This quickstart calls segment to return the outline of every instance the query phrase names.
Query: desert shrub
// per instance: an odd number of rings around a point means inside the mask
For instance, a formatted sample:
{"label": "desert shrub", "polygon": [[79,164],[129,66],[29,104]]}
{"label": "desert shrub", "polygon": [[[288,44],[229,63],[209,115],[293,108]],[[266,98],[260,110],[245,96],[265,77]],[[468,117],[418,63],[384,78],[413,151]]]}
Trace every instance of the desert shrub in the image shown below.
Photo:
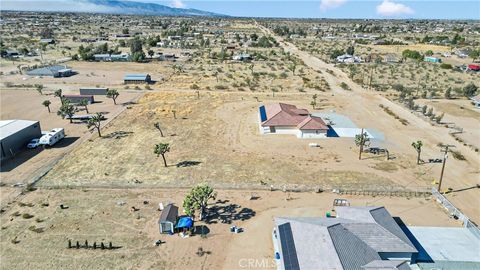
{"label": "desert shrub", "polygon": [[196,84],[192,84],[190,87],[191,89],[196,90],[200,89],[200,87]]}
{"label": "desert shrub", "polygon": [[28,213],[24,213],[22,216],[22,218],[26,219],[30,219],[34,217],[34,216]]}

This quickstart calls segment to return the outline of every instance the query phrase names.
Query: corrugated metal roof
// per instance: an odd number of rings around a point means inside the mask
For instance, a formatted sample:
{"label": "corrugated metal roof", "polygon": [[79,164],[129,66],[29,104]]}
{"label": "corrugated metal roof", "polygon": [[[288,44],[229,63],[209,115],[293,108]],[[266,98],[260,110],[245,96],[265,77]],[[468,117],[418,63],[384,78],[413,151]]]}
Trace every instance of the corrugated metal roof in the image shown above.
{"label": "corrugated metal roof", "polygon": [[165,207],[160,216],[158,223],[166,222],[170,222],[175,223],[178,216],[178,207],[172,204],[170,204]]}
{"label": "corrugated metal roof", "polygon": [[1,120],[0,123],[0,140],[1,140],[14,134],[21,130],[22,130],[30,126],[35,124],[39,124],[39,122],[37,121],[23,120]]}
{"label": "corrugated metal roof", "polygon": [[124,78],[124,80],[146,80],[148,75],[149,74],[126,74]]}

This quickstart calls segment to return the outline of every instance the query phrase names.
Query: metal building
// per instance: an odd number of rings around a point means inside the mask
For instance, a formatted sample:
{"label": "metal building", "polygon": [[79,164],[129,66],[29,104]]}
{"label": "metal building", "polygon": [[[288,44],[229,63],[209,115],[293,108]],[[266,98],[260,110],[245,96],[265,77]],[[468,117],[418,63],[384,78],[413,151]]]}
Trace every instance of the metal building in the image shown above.
{"label": "metal building", "polygon": [[137,84],[148,83],[146,84],[152,83],[151,78],[152,77],[148,74],[126,74],[124,78],[124,82],[125,84],[129,84],[134,83],[132,84]]}
{"label": "metal building", "polygon": [[37,121],[21,120],[0,120],[0,152],[2,161],[9,158],[14,157],[16,153],[25,148],[30,140],[36,138],[40,138],[42,134],[41,132],[40,123]]}
{"label": "metal building", "polygon": [[108,90],[110,89],[106,88],[80,88],[80,95],[106,95]]}

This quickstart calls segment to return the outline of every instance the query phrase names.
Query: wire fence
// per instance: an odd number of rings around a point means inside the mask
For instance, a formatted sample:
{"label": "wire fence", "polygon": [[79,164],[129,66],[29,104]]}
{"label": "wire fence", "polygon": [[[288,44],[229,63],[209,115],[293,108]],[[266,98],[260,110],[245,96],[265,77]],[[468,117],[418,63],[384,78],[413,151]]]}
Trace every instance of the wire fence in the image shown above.
{"label": "wire fence", "polygon": [[449,213],[450,215],[459,220],[462,221],[464,227],[470,230],[474,236],[476,236],[479,240],[480,238],[480,230],[477,225],[472,222],[469,218],[458,209],[443,195],[435,188],[432,188],[431,194],[435,197],[436,201],[442,205]]}

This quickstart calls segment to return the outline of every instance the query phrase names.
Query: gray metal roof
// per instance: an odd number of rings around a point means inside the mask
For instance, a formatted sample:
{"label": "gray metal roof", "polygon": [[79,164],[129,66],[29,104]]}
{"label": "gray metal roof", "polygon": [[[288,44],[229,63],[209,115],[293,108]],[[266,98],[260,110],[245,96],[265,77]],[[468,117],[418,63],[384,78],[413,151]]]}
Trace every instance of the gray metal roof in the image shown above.
{"label": "gray metal roof", "polygon": [[388,270],[407,269],[411,269],[406,261],[402,260],[375,260],[363,266],[362,265],[362,269],[369,270]]}
{"label": "gray metal roof", "polygon": [[409,245],[393,234],[378,224],[374,223],[349,223],[341,225],[358,237],[377,252],[416,252],[417,250]]}
{"label": "gray metal roof", "polygon": [[165,207],[160,216],[158,223],[167,222],[175,223],[177,219],[178,215],[178,207],[172,204],[170,204]]}
{"label": "gray metal roof", "polygon": [[0,140],[1,140],[15,134],[16,133],[30,126],[35,124],[39,124],[39,122],[37,121],[23,120],[0,120]]}
{"label": "gray metal roof", "polygon": [[27,71],[26,74],[32,76],[53,76],[59,72],[60,71],[66,69],[66,66],[58,65],[53,65],[51,66],[43,67]]}
{"label": "gray metal roof", "polygon": [[336,252],[341,262],[343,269],[354,270],[361,270],[361,267],[372,261],[377,260],[381,260],[381,258],[377,252],[358,237],[340,224],[338,224],[328,228],[331,238],[335,247]]}
{"label": "gray metal roof", "polygon": [[125,74],[124,80],[146,80],[149,75],[147,74],[127,74],[126,76]]}
{"label": "gray metal roof", "polygon": [[[290,218],[275,218],[275,222],[278,228],[284,224],[290,224],[300,269],[343,269],[362,270],[362,267],[373,261],[381,260],[379,253],[384,252],[417,253],[417,251],[402,230],[384,207],[337,207],[337,218],[298,217]],[[405,237],[409,241],[404,241]]]}

